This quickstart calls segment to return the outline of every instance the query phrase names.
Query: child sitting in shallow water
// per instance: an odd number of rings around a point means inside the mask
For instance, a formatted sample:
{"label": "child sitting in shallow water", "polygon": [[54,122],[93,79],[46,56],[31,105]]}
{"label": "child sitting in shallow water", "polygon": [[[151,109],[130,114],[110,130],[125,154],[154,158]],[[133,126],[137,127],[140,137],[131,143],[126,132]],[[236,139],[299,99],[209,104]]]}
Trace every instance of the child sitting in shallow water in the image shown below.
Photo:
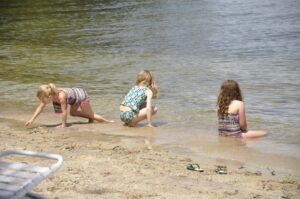
{"label": "child sitting in shallow water", "polygon": [[251,131],[247,129],[247,126],[245,110],[242,94],[239,86],[237,82],[233,80],[226,80],[221,86],[219,93],[218,99],[217,100],[218,116],[219,130],[219,134],[223,136],[228,136],[242,138],[249,138],[260,137],[266,135],[266,131]]}
{"label": "child sitting in shallow water", "polygon": [[129,92],[125,97],[123,101],[120,106],[120,119],[127,125],[131,127],[136,126],[141,120],[147,119],[148,127],[152,127],[152,116],[157,113],[157,108],[151,105],[152,99],[156,97],[157,93],[157,89],[153,74],[148,70],[142,70],[138,75],[136,80],[136,84]]}
{"label": "child sitting in shallow water", "polygon": [[[56,113],[61,113],[62,117],[62,122],[60,127],[65,127],[67,120],[67,105],[70,104],[70,115],[73,116],[81,117],[89,119],[90,123],[95,121],[102,122],[112,122],[114,121],[108,120],[101,116],[96,114],[92,111],[87,93],[83,89],[79,88],[58,88],[53,84],[51,83],[47,85],[41,85],[37,92],[37,97],[39,98],[40,102],[39,106],[37,107],[35,112],[30,120],[25,123],[26,126],[31,125],[41,112],[42,112],[46,105],[52,102]],[[78,111],[79,106],[81,109],[81,111]]]}

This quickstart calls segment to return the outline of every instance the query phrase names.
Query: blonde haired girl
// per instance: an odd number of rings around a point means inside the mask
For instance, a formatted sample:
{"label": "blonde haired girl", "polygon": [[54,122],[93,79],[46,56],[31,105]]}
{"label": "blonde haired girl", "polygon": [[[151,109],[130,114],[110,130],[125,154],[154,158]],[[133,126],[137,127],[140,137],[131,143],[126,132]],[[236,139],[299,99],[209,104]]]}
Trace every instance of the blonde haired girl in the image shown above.
{"label": "blonde haired girl", "polygon": [[228,136],[242,138],[249,138],[260,137],[266,135],[266,131],[251,131],[247,130],[247,126],[245,110],[242,94],[241,90],[237,82],[233,80],[226,80],[220,87],[219,95],[217,100],[218,116],[219,130],[219,134],[223,136]]}
{"label": "blonde haired girl", "polygon": [[133,127],[137,125],[141,120],[147,119],[148,124],[146,125],[149,127],[153,127],[152,122],[152,117],[157,111],[157,107],[152,106],[152,99],[157,97],[157,88],[155,80],[153,74],[148,70],[143,70],[137,75],[136,84],[128,93],[125,97],[123,101],[120,106],[120,118],[127,126]]}
{"label": "blonde haired girl", "polygon": [[[67,122],[67,105],[70,104],[70,115],[73,116],[81,117],[89,119],[90,124],[95,120],[99,122],[114,122],[109,120],[108,120],[101,116],[96,114],[92,111],[87,93],[83,89],[79,88],[58,88],[53,84],[51,83],[47,85],[41,85],[37,92],[37,96],[40,101],[40,103],[30,120],[25,123],[26,126],[31,125],[38,116],[44,109],[46,105],[52,102],[53,104],[55,113],[61,113],[62,119],[62,124],[58,127],[65,127]],[[79,106],[81,109],[81,111],[78,111]]]}

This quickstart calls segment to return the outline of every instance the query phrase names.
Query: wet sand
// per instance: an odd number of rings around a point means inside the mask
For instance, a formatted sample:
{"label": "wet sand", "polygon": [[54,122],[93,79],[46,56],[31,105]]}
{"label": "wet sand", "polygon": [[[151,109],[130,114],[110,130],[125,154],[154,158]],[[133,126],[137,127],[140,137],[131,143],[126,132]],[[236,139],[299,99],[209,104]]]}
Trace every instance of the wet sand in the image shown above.
{"label": "wet sand", "polygon": [[[272,168],[268,171],[256,170],[255,167],[248,168],[247,164],[241,164],[237,162],[232,164],[230,159],[222,159],[221,163],[226,163],[228,168],[228,174],[221,175],[215,172],[216,164],[220,161],[216,158],[209,158],[209,155],[201,159],[171,150],[163,145],[159,145],[152,141],[157,134],[157,130],[144,127],[134,128],[125,127],[119,122],[112,124],[87,124],[85,119],[69,118],[70,127],[64,129],[54,128],[55,124],[61,119],[53,114],[42,114],[34,125],[30,127],[24,127],[25,118],[29,118],[31,113],[19,111],[4,111],[0,115],[0,129],[1,151],[8,149],[22,149],[61,154],[64,158],[64,163],[60,169],[36,188],[36,192],[51,198],[127,198],[133,199],[142,198],[245,198],[286,198],[295,199],[300,197],[300,182],[296,172],[289,175],[278,175]],[[193,163],[198,163],[203,168],[204,172],[191,171],[186,169],[187,165]]]}

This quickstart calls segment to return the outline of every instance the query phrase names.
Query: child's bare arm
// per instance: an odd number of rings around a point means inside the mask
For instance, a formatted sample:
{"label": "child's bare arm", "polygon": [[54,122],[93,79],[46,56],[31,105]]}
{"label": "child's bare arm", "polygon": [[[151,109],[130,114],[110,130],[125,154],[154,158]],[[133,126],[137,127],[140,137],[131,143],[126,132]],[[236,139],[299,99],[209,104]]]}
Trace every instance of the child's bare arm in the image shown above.
{"label": "child's bare arm", "polygon": [[247,126],[246,117],[244,104],[242,101],[239,106],[239,111],[238,109],[239,117],[239,121],[241,130],[246,131],[247,131]]}
{"label": "child's bare arm", "polygon": [[67,119],[67,109],[66,94],[63,92],[62,91],[59,95],[59,97],[61,105],[62,115],[61,113],[62,119],[61,127],[63,128],[66,127]]}
{"label": "child's bare arm", "polygon": [[46,105],[45,103],[41,102],[40,103],[38,107],[37,107],[33,115],[30,120],[25,123],[25,126],[27,126],[33,123],[34,121],[43,110]]}
{"label": "child's bare arm", "polygon": [[147,119],[148,125],[146,126],[153,127],[152,124],[152,101],[153,93],[150,89],[146,91],[147,99],[146,107],[147,111]]}

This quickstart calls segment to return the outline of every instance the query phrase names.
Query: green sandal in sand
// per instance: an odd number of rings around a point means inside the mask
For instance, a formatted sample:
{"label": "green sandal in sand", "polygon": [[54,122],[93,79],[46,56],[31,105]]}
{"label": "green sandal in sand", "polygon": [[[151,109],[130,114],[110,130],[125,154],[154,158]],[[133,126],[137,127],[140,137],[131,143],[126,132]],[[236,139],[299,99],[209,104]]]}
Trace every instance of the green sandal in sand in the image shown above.
{"label": "green sandal in sand", "polygon": [[204,170],[197,164],[189,164],[187,167],[188,170],[196,171],[203,172]]}
{"label": "green sandal in sand", "polygon": [[216,170],[215,171],[216,173],[221,174],[227,174],[227,167],[222,165],[218,165]]}

